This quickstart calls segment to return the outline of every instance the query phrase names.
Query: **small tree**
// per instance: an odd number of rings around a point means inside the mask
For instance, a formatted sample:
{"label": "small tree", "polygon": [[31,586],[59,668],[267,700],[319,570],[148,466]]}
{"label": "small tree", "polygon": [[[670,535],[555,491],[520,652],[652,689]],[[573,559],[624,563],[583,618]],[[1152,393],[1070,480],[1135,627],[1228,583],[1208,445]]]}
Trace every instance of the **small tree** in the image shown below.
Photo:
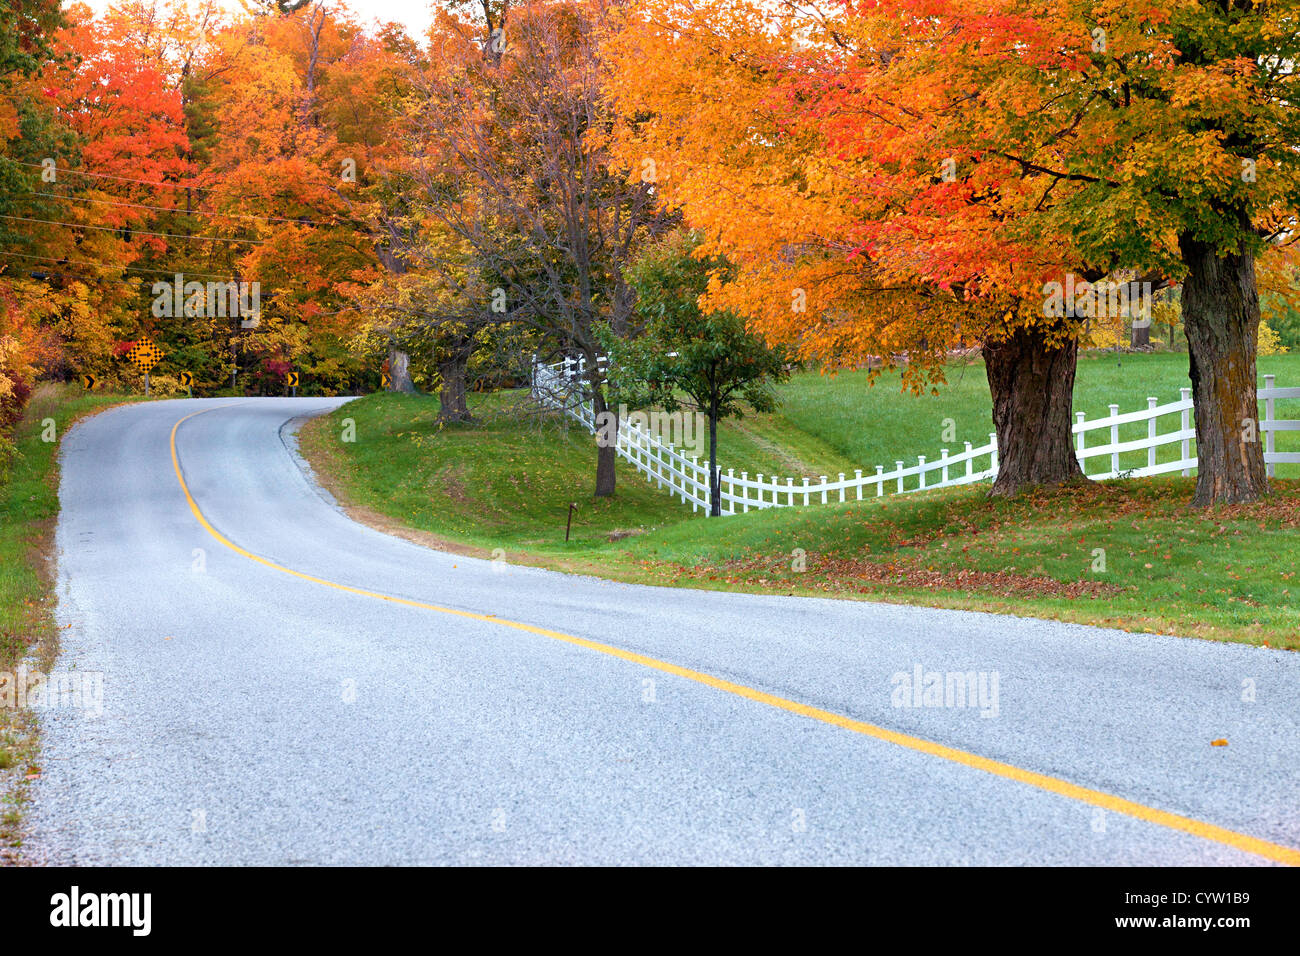
{"label": "small tree", "polygon": [[603,339],[610,358],[610,380],[621,397],[630,402],[671,412],[686,408],[706,415],[709,426],[709,457],[711,473],[710,516],[722,514],[717,445],[717,422],[728,417],[743,417],[745,408],[768,412],[777,406],[770,384],[787,379],[789,358],[783,348],[771,348],[762,337],[748,331],[744,318],[730,311],[703,312],[698,304],[712,282],[728,269],[725,260],[698,257],[699,235],[679,230],[646,248],[629,270],[629,281],[637,296],[636,310],[645,330],[633,340],[623,339],[604,329]]}

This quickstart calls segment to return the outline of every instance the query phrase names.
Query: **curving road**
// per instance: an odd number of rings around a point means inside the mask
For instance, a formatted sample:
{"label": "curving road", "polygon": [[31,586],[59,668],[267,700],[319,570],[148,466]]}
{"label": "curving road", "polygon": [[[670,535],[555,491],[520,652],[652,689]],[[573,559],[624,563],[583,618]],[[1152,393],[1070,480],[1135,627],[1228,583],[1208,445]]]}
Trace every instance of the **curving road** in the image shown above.
{"label": "curving road", "polygon": [[[1300,655],[999,616],[860,603],[627,586],[437,553],[352,523],[316,487],[293,452],[293,420],[337,407],[337,400],[162,401],[114,409],[81,423],[65,439],[58,539],[62,668],[104,674],[102,715],[69,706],[45,711],[44,773],[34,786],[29,851],[38,862],[100,864],[777,863],[958,864],[1247,864],[1300,860]],[[984,700],[914,697],[901,681],[920,668],[922,676],[976,673]]]}

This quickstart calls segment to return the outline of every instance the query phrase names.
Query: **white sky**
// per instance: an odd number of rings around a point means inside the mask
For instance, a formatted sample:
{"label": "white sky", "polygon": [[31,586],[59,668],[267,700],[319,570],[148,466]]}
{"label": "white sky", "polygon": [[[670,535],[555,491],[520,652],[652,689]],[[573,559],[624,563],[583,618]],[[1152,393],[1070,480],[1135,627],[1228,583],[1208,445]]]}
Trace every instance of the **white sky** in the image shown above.
{"label": "white sky", "polygon": [[[371,23],[379,21],[395,21],[405,25],[409,34],[416,39],[422,38],[432,20],[430,10],[431,0],[347,0],[346,5],[362,23]],[[80,0],[97,13],[104,11],[114,4],[114,0]],[[233,11],[241,10],[240,0],[220,0],[224,6]],[[158,0],[159,6],[167,6],[166,0]]]}

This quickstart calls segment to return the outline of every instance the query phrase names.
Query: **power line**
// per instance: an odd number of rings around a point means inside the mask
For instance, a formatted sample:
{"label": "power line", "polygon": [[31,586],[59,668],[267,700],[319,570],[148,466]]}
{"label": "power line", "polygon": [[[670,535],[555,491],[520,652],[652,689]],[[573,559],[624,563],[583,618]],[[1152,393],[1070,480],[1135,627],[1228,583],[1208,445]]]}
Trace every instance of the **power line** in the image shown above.
{"label": "power line", "polygon": [[[27,259],[51,262],[60,265],[71,265],[98,266],[112,270],[155,273],[174,275],[178,273],[177,269],[169,269],[123,266],[92,260],[76,260],[72,259],[38,256],[7,251],[0,253],[0,256],[9,256]],[[180,275],[239,281],[234,277],[226,275],[178,270]]]}
{"label": "power line", "polygon": [[[258,244],[265,244],[266,240],[245,239],[230,237],[210,237],[190,235],[170,234],[141,231],[129,229],[133,236],[143,236],[215,242],[228,242]],[[34,223],[66,226],[72,228],[90,229],[109,232],[120,232],[130,227],[108,227],[5,215],[0,215],[0,219],[6,219]]]}
{"label": "power line", "polygon": [[259,216],[251,214],[237,214],[196,210],[191,210],[120,201],[114,201],[90,197],[72,196],[38,192],[25,195],[32,197],[44,197],[52,199],[102,203],[113,206],[130,207],[188,215],[209,216],[216,216],[274,222],[294,223],[300,225],[316,225],[312,221],[299,218],[290,218]]}
{"label": "power line", "polygon": [[[108,174],[94,173],[68,168],[56,169],[56,173],[61,172],[87,177],[102,178],[153,186],[182,189],[192,189],[200,191],[210,191],[210,188],[174,183],[142,180]],[[22,162],[15,160],[8,160],[15,164],[44,170],[50,168],[39,164]]]}

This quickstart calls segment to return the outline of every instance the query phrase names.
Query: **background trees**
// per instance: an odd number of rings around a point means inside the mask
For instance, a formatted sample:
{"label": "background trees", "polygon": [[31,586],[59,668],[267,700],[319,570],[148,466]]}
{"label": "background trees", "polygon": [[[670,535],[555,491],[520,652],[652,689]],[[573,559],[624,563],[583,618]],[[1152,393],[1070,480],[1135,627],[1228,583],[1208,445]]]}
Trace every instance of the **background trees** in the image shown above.
{"label": "background trees", "polygon": [[[665,226],[666,218],[656,213],[647,183],[629,182],[604,148],[599,135],[611,122],[602,97],[604,67],[599,44],[607,3],[587,2],[563,4],[529,3],[512,8],[505,38],[476,36],[468,25],[446,17],[432,45],[445,54],[422,78],[405,123],[406,153],[412,157],[409,188],[397,196],[394,233],[417,236],[438,229],[455,242],[426,243],[406,258],[447,277],[462,269],[468,278],[462,292],[480,316],[496,316],[531,325],[549,348],[588,359],[586,389],[599,415],[611,409],[596,330],[602,324],[621,337],[634,332],[633,297],[625,271],[639,243]],[[596,496],[612,495],[615,487],[615,448],[597,445]]]}
{"label": "background trees", "polygon": [[[1129,315],[1051,312],[1046,289],[1064,281],[1137,280],[1168,291],[1155,328],[1185,330],[1203,452],[1196,502],[1247,500],[1266,491],[1253,395],[1261,294],[1283,342],[1300,340],[1293,245],[1300,177],[1293,67],[1300,41],[1291,4],[1213,2],[1161,11],[1137,0],[932,0],[795,2],[791,0],[446,0],[427,37],[413,38],[392,24],[366,28],[342,2],[263,2],[231,15],[215,0],[166,6],[139,0],[94,16],[88,8],[27,0],[6,5],[0,55],[0,242],[9,319],[8,367],[66,377],[80,370],[131,378],[117,355],[141,336],[158,338],[175,366],[195,371],[201,387],[279,392],[288,371],[299,370],[309,391],[373,389],[385,368],[395,389],[436,388],[445,422],[465,421],[479,358],[516,333],[543,356],[585,356],[588,393],[600,413],[618,404],[600,363],[600,329],[627,343],[645,331],[627,269],[640,250],[683,220],[700,235],[702,258],[727,260],[686,322],[706,328],[722,313],[825,369],[902,366],[905,386],[919,392],[940,385],[951,352],[978,344],[985,358],[1001,460],[995,494],[1080,478],[1070,438],[1072,384],[1079,345],[1142,340]],[[207,314],[160,322],[150,312],[152,282],[176,277],[260,283],[263,308],[257,324]],[[597,449],[596,493],[614,491],[614,449]]]}

